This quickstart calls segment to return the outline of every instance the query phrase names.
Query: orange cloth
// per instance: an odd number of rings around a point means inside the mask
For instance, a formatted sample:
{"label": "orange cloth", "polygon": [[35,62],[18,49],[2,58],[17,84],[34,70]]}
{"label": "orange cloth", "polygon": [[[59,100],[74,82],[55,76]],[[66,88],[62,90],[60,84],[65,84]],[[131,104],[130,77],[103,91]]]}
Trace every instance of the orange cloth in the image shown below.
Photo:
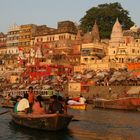
{"label": "orange cloth", "polygon": [[33,105],[32,110],[33,112],[31,113],[36,114],[44,114],[45,112],[43,108],[41,107],[40,106],[39,102],[35,102]]}

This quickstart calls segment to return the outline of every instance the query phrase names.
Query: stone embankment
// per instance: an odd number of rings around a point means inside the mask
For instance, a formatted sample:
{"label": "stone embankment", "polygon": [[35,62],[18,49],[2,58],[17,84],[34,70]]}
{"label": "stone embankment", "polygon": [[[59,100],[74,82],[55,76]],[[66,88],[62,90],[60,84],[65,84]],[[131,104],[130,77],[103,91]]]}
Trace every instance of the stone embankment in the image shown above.
{"label": "stone embankment", "polygon": [[[119,95],[119,97],[123,96],[127,94],[129,96],[135,95],[140,93],[140,86],[124,86],[118,85],[120,86],[94,86],[90,87],[89,91],[87,92],[81,93],[81,94],[88,99],[93,99],[94,97],[98,97],[108,99],[114,99],[118,97]],[[80,93],[69,93],[70,96],[78,96]]]}

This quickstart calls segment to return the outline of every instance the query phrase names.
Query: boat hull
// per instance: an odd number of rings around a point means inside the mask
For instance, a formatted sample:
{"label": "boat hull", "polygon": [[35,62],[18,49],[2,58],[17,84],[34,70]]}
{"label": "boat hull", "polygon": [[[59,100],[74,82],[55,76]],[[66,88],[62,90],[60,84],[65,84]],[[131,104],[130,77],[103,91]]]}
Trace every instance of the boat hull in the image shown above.
{"label": "boat hull", "polygon": [[21,113],[23,114],[17,113],[19,114],[13,113],[11,113],[12,117],[12,119],[15,123],[19,125],[24,126],[31,128],[45,130],[51,131],[55,131],[65,129],[67,128],[70,122],[73,117],[72,115],[62,114],[49,114],[39,115],[25,114]]}
{"label": "boat hull", "polygon": [[86,105],[84,104],[77,104],[79,105],[74,104],[72,105],[68,105],[69,108],[77,110],[85,110],[86,109]]}
{"label": "boat hull", "polygon": [[136,98],[128,97],[127,98],[123,98],[112,100],[101,100],[103,99],[99,100],[101,99],[95,100],[97,99],[93,100],[94,106],[94,107],[103,108],[112,109],[127,110],[137,110],[140,105],[140,98]]}

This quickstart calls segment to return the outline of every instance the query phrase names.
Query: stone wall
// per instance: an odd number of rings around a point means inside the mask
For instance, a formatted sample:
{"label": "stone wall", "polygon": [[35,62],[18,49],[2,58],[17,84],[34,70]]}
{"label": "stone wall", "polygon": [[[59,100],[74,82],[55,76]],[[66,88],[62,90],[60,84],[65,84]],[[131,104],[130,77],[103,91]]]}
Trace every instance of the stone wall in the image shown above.
{"label": "stone wall", "polygon": [[[89,92],[80,93],[83,95],[83,96],[89,99],[93,99],[93,97],[98,95],[100,98],[110,99],[114,99],[117,98],[117,95],[121,95],[133,88],[135,91],[135,86],[93,86],[89,88]],[[81,94],[77,92],[78,93],[69,93],[69,95],[75,97]],[[109,92],[109,88],[111,88],[111,92]]]}

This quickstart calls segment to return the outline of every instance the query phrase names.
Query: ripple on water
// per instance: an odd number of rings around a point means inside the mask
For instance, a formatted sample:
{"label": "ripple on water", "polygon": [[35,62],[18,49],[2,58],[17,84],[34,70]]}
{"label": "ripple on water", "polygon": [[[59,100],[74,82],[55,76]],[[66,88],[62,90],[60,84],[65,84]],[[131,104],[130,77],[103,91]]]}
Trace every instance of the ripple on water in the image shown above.
{"label": "ripple on water", "polygon": [[69,129],[65,131],[53,132],[40,131],[26,128],[25,127],[21,127],[15,124],[11,121],[11,117],[9,113],[1,115],[0,118],[0,125],[1,129],[0,134],[0,140],[140,140],[140,113],[132,112],[115,111],[107,110],[93,110],[81,111],[69,110],[69,113],[74,114],[75,118],[74,117],[75,121],[72,121],[69,126]]}

